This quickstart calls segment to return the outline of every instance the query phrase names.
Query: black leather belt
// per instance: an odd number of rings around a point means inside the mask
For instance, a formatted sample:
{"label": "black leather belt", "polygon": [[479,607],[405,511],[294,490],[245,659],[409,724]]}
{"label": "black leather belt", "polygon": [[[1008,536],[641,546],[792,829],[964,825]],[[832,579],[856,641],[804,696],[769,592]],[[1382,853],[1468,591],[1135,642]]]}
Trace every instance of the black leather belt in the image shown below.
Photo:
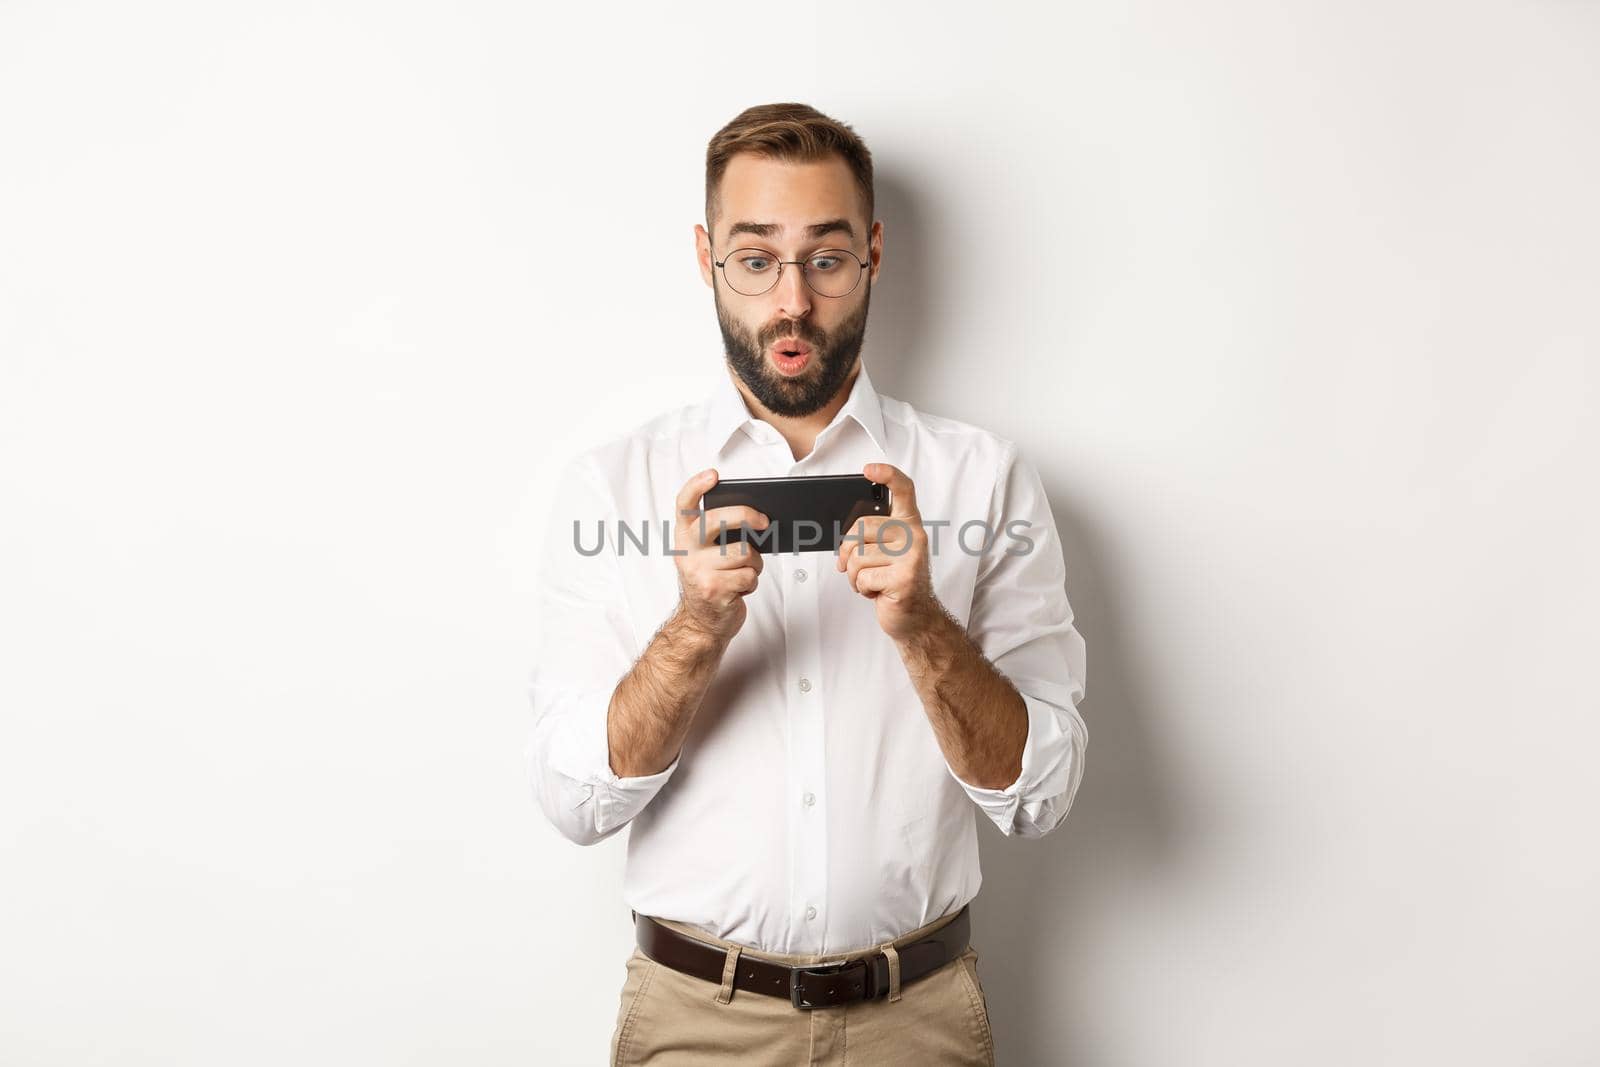
{"label": "black leather belt", "polygon": [[[741,952],[733,981],[733,988],[788,999],[799,1010],[886,996],[889,990],[889,960],[882,950],[844,963],[789,966]],[[645,955],[660,964],[720,986],[723,980],[727,952],[719,946],[687,936],[648,917],[634,913],[638,946]],[[903,987],[959,958],[968,949],[970,934],[969,908],[965,905],[954,919],[915,942],[896,948],[900,963],[900,982]]]}

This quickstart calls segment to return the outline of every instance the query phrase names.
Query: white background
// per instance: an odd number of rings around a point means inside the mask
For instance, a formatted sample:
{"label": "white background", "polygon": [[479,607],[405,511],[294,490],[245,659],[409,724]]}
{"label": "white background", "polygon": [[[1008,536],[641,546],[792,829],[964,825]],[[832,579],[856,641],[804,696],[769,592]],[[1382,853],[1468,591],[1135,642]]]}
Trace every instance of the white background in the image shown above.
{"label": "white background", "polygon": [[0,1005],[0,1061],[9,1065],[598,1064],[604,1061],[632,936],[620,888],[623,837],[580,850],[541,820],[521,765],[539,533],[556,467],[577,449],[709,390],[722,358],[711,301],[692,260],[706,140],[745,105],[801,99],[855,126],[875,152],[885,252],[866,355],[883,392],[1015,438],[1043,474],[1068,548],[1069,588],[1088,646],[1089,769],[1067,824],[1044,841],[1007,841],[982,823],[985,879],[974,930],[1003,1065],[1588,1065],[1600,1060],[1596,720],[1596,295],[1600,290],[1600,4],[1178,2],[1040,8],[914,4],[681,6],[0,4]]}

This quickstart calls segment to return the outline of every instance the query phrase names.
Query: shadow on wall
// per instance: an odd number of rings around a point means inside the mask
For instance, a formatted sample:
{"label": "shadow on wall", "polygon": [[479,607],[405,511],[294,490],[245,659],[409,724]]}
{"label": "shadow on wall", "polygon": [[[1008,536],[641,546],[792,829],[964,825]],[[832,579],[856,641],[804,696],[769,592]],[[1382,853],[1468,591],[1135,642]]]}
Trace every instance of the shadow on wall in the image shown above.
{"label": "shadow on wall", "polygon": [[[922,386],[933,375],[923,355],[932,338],[939,337],[959,295],[951,290],[949,273],[931,267],[946,250],[940,247],[941,229],[924,216],[910,183],[901,181],[892,171],[880,168],[875,174],[876,213],[884,226],[884,255],[882,273],[873,288],[863,358],[869,364],[876,388],[887,395],[909,399],[926,393]],[[947,254],[954,255],[959,251],[952,242]]]}
{"label": "shadow on wall", "polygon": [[[1118,905],[1140,886],[1172,879],[1183,861],[1180,854],[1198,847],[1175,805],[1176,788],[1164,767],[1137,680],[1145,674],[1136,642],[1118,626],[1115,550],[1069,505],[1070,494],[1048,482],[1049,456],[1035,455],[1065,549],[1069,597],[1087,649],[1087,693],[1081,707],[1090,735],[1084,778],[1066,822],[1041,840],[1007,839],[985,818],[977,817],[984,884],[972,905],[974,940],[994,1030],[999,1065],[1092,1065],[1099,1061],[1088,1014],[1098,979],[1079,949],[1098,924],[1124,921]],[[943,261],[949,226],[932,225],[919,205],[915,181],[881,169],[876,179],[880,218],[885,222],[885,272],[873,300],[868,334],[874,379],[884,392],[916,402],[925,382],[939,373],[920,355],[961,307],[947,274],[931,266]]]}
{"label": "shadow on wall", "polygon": [[1087,647],[1087,695],[1080,706],[1090,737],[1083,781],[1065,822],[1041,840],[1006,839],[987,819],[978,819],[983,885],[973,904],[974,935],[1001,1064],[1091,1065],[1103,1060],[1088,1039],[1096,1030],[1088,1016],[1100,979],[1080,947],[1096,940],[1091,933],[1100,924],[1126,921],[1120,906],[1142,886],[1173,879],[1183,863],[1181,854],[1197,846],[1175,802],[1176,792],[1163,767],[1159,740],[1152,737],[1137,681],[1144,673],[1136,654],[1137,644],[1118,627],[1114,586],[1106,579],[1114,567],[1085,523],[1059,504],[1067,495],[1046,484],[1067,560],[1069,598]]}

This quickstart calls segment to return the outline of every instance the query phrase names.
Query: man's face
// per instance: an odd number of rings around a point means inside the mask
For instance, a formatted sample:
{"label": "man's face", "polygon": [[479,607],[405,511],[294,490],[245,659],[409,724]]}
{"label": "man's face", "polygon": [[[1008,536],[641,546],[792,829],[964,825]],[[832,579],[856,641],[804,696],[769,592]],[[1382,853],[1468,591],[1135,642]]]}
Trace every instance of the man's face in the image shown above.
{"label": "man's face", "polygon": [[[713,288],[715,306],[729,364],[759,402],[776,415],[803,416],[823,408],[836,395],[856,364],[864,340],[871,286],[881,258],[881,223],[868,227],[861,199],[847,164],[837,156],[811,163],[789,163],[741,152],[728,163],[720,185],[720,209],[709,241],[704,227],[696,228],[703,277]],[[844,297],[821,296],[806,284],[795,262],[784,264],[776,287],[758,296],[744,296],[728,288],[722,270],[712,265],[738,248],[758,248],[786,261],[803,260],[820,249],[845,249],[871,264],[855,289]],[[844,227],[812,233],[812,226],[842,220]],[[798,360],[782,356],[796,341],[803,354]],[[745,224],[774,227],[769,233],[740,229]]]}

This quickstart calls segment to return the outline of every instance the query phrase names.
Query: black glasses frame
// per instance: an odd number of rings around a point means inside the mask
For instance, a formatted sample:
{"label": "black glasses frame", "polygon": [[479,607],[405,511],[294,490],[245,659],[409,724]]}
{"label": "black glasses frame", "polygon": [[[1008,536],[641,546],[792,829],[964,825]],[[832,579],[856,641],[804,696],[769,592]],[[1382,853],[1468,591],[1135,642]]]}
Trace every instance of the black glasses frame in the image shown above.
{"label": "black glasses frame", "polygon": [[[808,258],[829,253],[838,253],[848,256],[858,264],[859,270],[857,279],[850,289],[841,294],[823,293],[812,283],[804,260],[785,261],[777,258],[776,254],[769,250],[751,246],[742,246],[727,254],[718,262],[712,252],[714,266],[722,269],[725,283],[736,294],[746,296],[759,296],[771,292],[781,280],[783,266],[793,264],[800,268],[803,280],[809,289],[817,295],[829,298],[842,298],[851,294],[858,288],[870,265],[870,261],[861,259],[854,252],[847,249],[833,248],[820,249],[812,253]],[[726,262],[738,252],[746,250],[765,254],[776,261],[779,268],[771,285],[758,293],[744,293],[731,285],[726,276]]]}

